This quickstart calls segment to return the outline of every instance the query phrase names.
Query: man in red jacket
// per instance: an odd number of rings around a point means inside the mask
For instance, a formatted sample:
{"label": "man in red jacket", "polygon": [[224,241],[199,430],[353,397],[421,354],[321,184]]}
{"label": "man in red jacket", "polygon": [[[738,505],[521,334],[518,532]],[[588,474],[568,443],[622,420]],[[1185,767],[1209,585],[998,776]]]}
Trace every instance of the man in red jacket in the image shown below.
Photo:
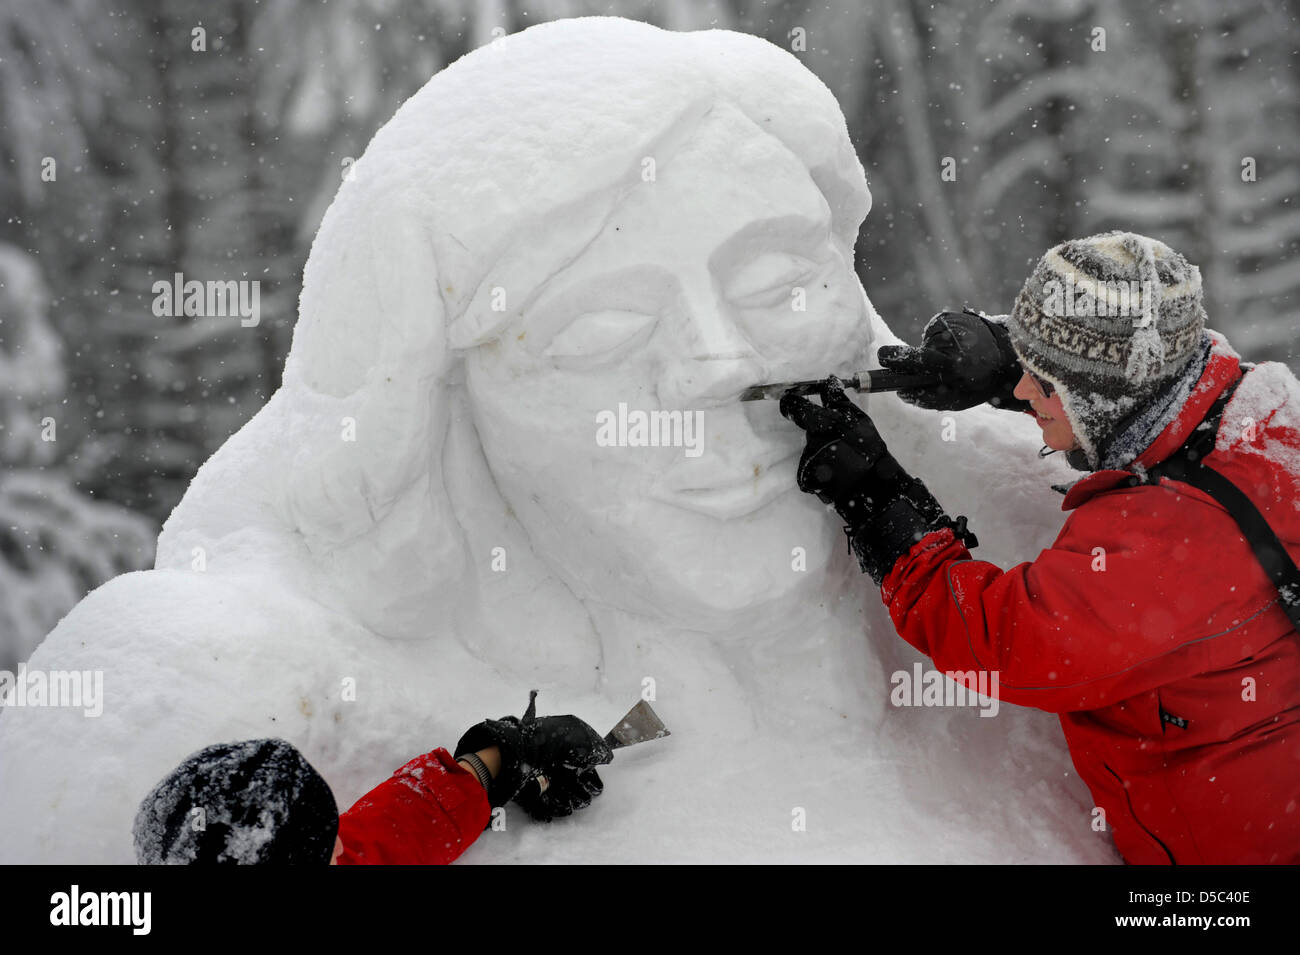
{"label": "man in red jacket", "polygon": [[1300,863],[1300,639],[1276,589],[1232,515],[1211,496],[1182,481],[1150,476],[1219,412],[1218,433],[1202,462],[1234,482],[1258,508],[1294,560],[1300,545],[1300,386],[1284,365],[1244,366],[1222,337],[1205,329],[1199,270],[1162,243],[1129,233],[1112,232],[1058,245],[1043,257],[1005,318],[941,312],[925,329],[921,348],[881,347],[880,363],[897,370],[937,374],[942,385],[901,395],[921,407],[955,410],[986,402],[1035,414],[1047,445],[1089,474],[1064,491],[1063,509],[1071,512],[1054,545],[1033,560],[1004,571],[969,554],[977,542],[963,518],[950,519],[921,482],[902,471],[871,422],[832,378],[819,405],[793,394],[782,398],[781,412],[809,433],[798,471],[799,486],[835,506],[863,569],[874,578],[901,637],[974,688],[979,673],[998,672],[998,698],[1058,713],[1075,766],[1102,811],[1122,856],[1131,863]]}
{"label": "man in red jacket", "polygon": [[533,818],[546,822],[585,807],[603,788],[595,767],[613,760],[609,745],[587,724],[573,716],[535,717],[535,690],[524,717],[487,720],[471,728],[459,742],[455,758],[441,747],[409,761],[340,816],[328,785],[295,747],[283,740],[269,739],[211,746],[191,755],[144,798],[136,817],[133,836],[140,864],[447,864],[457,858],[488,825],[493,809],[514,800]]}

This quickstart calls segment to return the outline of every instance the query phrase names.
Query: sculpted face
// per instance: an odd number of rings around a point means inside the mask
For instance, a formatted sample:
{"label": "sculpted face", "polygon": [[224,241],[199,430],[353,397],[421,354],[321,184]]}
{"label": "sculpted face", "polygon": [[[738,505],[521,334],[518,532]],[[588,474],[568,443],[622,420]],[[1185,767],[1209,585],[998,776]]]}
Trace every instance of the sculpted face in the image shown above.
{"label": "sculpted face", "polygon": [[[769,401],[740,403],[738,394],[752,383],[822,376],[854,368],[870,343],[864,300],[853,266],[832,241],[830,211],[803,163],[736,109],[719,104],[674,154],[657,157],[654,181],[637,182],[592,243],[554,272],[518,322],[466,356],[466,381],[476,427],[498,488],[529,535],[535,551],[559,571],[580,595],[701,629],[720,628],[739,611],[778,601],[818,573],[842,535],[817,502],[795,488],[794,469],[804,438]],[[637,446],[636,418],[660,411],[681,412],[677,446]],[[626,446],[617,446],[619,420],[631,425]]]}

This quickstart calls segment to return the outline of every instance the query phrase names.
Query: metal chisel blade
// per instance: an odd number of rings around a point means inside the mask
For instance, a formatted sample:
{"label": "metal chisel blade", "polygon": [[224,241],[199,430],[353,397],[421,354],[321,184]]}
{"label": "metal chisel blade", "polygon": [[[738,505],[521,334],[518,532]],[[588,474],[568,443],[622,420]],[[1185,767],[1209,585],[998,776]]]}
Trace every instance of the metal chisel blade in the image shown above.
{"label": "metal chisel blade", "polygon": [[[941,381],[935,376],[894,372],[887,369],[875,369],[860,372],[842,381],[845,388],[867,393],[924,388],[937,384]],[[747,387],[739,396],[739,401],[751,401],[767,399],[780,399],[788,390],[800,395],[816,394],[827,379],[814,380],[763,384]]]}

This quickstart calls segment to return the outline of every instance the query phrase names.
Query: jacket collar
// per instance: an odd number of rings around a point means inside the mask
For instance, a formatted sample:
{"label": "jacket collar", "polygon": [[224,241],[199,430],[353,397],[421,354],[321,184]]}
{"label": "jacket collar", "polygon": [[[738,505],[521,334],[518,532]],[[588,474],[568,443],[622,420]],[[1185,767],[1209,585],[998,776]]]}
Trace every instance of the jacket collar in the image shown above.
{"label": "jacket collar", "polygon": [[1135,471],[1152,467],[1166,459],[1183,445],[1225,388],[1241,375],[1240,358],[1219,333],[1210,332],[1213,339],[1212,352],[1205,368],[1182,408],[1174,418],[1128,468],[1099,470],[1085,476],[1066,488],[1061,510],[1071,510],[1096,494],[1128,481]]}

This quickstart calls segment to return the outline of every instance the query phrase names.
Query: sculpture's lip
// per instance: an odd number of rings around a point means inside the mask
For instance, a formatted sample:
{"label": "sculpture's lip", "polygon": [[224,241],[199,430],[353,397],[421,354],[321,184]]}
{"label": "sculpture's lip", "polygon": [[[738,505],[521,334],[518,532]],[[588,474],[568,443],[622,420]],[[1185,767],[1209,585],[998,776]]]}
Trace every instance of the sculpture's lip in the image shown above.
{"label": "sculpture's lip", "polygon": [[650,493],[653,498],[681,508],[721,519],[733,519],[753,513],[789,491],[795,488],[794,468],[784,466],[799,453],[782,448],[762,456],[752,464],[748,473],[705,485],[691,485],[688,469],[657,483]]}

